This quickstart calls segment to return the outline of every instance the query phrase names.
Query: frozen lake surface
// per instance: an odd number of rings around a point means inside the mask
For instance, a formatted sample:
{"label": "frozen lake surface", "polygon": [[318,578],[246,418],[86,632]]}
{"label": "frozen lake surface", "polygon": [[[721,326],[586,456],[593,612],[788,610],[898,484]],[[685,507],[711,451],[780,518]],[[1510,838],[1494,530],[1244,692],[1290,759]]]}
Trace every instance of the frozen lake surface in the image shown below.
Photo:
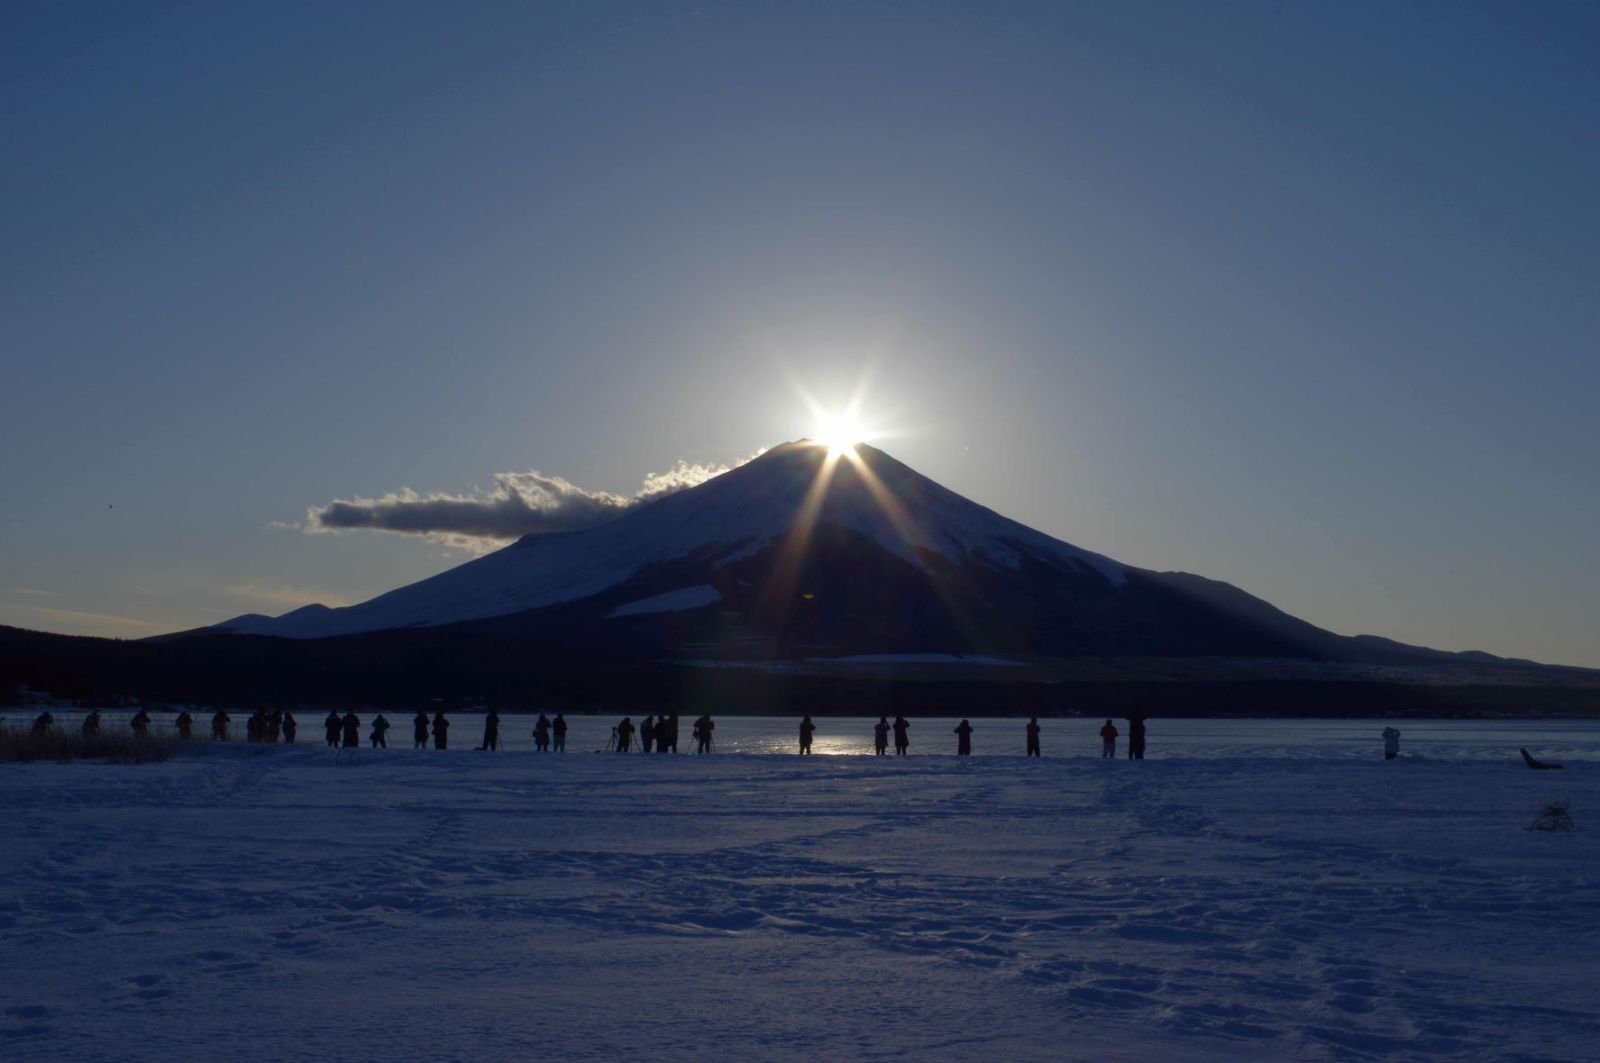
{"label": "frozen lake surface", "polygon": [[[142,1060],[883,1059],[1585,1059],[1599,1042],[1600,769],[1575,755],[1564,772],[1529,772],[1502,750],[1539,734],[1539,754],[1593,749],[1592,731],[1551,724],[1400,724],[1417,755],[1386,764],[1376,754],[1378,722],[1295,725],[1291,742],[1268,721],[1151,725],[1152,760],[817,756],[568,756],[211,745],[161,764],[0,764],[0,1059]],[[788,742],[788,721],[728,721],[722,744]],[[1569,798],[1578,830],[1529,832],[1540,804]],[[1046,721],[1046,750],[1085,727],[1077,721]],[[914,750],[933,743],[934,721],[914,721]],[[1473,729],[1429,749],[1430,727]],[[1325,755],[1303,752],[1320,732]]]}

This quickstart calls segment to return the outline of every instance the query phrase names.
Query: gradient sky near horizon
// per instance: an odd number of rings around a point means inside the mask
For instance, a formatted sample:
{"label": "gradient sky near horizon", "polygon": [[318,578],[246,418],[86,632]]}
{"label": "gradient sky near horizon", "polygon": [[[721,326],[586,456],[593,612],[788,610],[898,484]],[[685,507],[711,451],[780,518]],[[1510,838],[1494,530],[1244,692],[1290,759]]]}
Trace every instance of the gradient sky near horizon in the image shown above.
{"label": "gradient sky near horizon", "polygon": [[352,603],[469,558],[419,536],[295,531],[310,506],[402,490],[469,494],[501,473],[536,470],[624,496],[677,461],[726,463],[813,429],[793,383],[838,406],[870,370],[865,420],[892,431],[878,445],[949,488],[1051,534],[1132,564],[1222,578],[1332,631],[1600,666],[1600,417],[1600,5],[1579,3],[285,4],[8,3],[0,14],[0,472],[0,624],[135,637],[308,602]]}

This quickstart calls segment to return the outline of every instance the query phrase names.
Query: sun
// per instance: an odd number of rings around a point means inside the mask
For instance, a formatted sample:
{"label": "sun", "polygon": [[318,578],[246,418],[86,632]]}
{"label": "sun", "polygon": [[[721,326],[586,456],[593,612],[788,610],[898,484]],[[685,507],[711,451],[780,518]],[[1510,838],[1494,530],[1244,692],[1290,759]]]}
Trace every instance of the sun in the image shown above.
{"label": "sun", "polygon": [[826,446],[830,455],[853,453],[856,446],[863,441],[866,432],[854,412],[838,413],[818,412],[813,438],[819,443]]}
{"label": "sun", "polygon": [[864,444],[877,441],[886,435],[876,411],[871,413],[872,421],[867,420],[867,399],[871,375],[870,368],[863,370],[850,395],[834,395],[831,401],[819,401],[794,373],[790,375],[790,386],[809,414],[810,428],[805,437],[813,444],[825,449],[830,460],[825,466],[830,470],[840,458],[859,462],[858,448]]}

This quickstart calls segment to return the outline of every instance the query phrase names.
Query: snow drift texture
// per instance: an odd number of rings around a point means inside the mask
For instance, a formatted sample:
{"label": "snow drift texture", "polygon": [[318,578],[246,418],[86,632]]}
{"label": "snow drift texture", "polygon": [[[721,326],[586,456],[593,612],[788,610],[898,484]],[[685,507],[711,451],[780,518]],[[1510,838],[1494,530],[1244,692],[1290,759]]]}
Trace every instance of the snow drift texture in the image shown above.
{"label": "snow drift texture", "polygon": [[[1382,761],[1370,727],[1363,760],[1250,757],[1132,762],[1091,759],[682,756],[381,751],[336,757],[316,747],[234,747],[148,766],[9,764],[0,773],[0,845],[7,867],[0,879],[0,1057],[9,1061],[332,1060],[1293,1060],[1592,1060],[1600,985],[1600,836],[1583,817],[1600,804],[1592,762],[1571,762],[1560,783],[1581,826],[1561,836],[1525,830],[1551,786],[1516,760],[1516,738],[1496,761]],[[1093,747],[1092,721],[1047,721],[1046,750]],[[603,728],[572,737],[575,750],[603,740]],[[505,724],[525,744],[526,717]]]}

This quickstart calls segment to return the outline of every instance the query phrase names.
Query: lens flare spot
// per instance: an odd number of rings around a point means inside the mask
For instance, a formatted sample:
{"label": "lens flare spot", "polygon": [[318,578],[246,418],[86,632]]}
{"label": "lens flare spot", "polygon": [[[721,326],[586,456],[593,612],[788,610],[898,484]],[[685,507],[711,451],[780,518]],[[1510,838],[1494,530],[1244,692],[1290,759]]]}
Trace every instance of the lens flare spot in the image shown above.
{"label": "lens flare spot", "polygon": [[858,419],[852,413],[837,414],[823,413],[818,415],[818,422],[813,439],[827,447],[830,454],[835,455],[853,453],[857,444],[863,441],[864,431]]}

